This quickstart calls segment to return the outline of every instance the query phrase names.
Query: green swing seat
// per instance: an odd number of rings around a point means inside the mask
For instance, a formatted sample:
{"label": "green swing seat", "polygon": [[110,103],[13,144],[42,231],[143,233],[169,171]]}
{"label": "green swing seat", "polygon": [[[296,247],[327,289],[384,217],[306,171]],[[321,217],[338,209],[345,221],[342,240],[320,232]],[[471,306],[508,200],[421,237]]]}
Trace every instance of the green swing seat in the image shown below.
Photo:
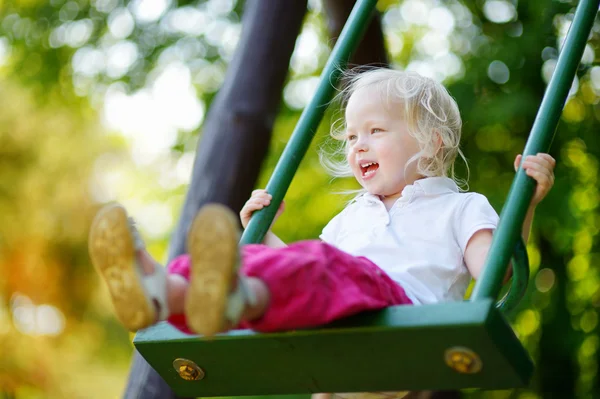
{"label": "green swing seat", "polygon": [[[489,389],[504,389],[528,384],[534,365],[492,299],[479,301],[470,301],[418,306],[399,306],[372,313],[355,316],[316,330],[302,330],[282,333],[260,334],[248,330],[236,331],[221,335],[211,340],[203,340],[183,334],[166,323],[138,333],[135,340],[136,347],[144,357],[179,395],[189,397],[297,394],[311,392],[359,392],[436,389],[458,389],[470,387]],[[193,380],[184,380],[179,373],[181,365]],[[174,366],[174,361],[181,358],[192,361],[193,365],[182,360]]]}
{"label": "green swing seat", "polygon": [[[315,392],[356,392],[459,389],[467,388],[500,389],[527,386],[533,373],[533,363],[503,314],[518,304],[527,287],[529,272],[526,250],[520,238],[520,230],[535,187],[534,182],[520,169],[510,189],[483,272],[468,301],[417,306],[399,306],[354,316],[317,329],[260,334],[247,330],[236,330],[208,339],[183,334],[168,324],[162,323],[137,333],[134,343],[138,351],[172,388],[177,395],[193,397],[267,395],[307,397]],[[358,0],[322,74],[321,82],[313,99],[304,112],[266,188],[273,196],[272,205],[254,215],[242,238],[241,244],[261,242],[321,120],[334,91],[331,82],[337,82],[340,68],[358,43],[375,8],[376,0]],[[599,7],[600,0],[581,0],[524,151],[524,156],[548,150],[578,64]],[[500,303],[495,303],[512,254],[514,273],[510,289]]]}

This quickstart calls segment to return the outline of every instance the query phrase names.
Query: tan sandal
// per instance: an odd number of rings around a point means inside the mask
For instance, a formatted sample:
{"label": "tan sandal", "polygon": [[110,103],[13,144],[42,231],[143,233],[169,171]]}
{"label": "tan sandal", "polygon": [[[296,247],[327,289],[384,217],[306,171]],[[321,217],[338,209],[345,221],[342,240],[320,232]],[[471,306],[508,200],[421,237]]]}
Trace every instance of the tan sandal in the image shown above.
{"label": "tan sandal", "polygon": [[166,284],[166,270],[158,263],[154,263],[154,273],[146,275],[137,257],[137,251],[144,249],[144,245],[134,225],[133,220],[128,217],[125,209],[119,203],[103,207],[98,213],[92,225],[89,240],[89,250],[91,259],[98,273],[106,283],[118,318],[125,327],[131,331],[136,331],[150,326],[158,321],[167,319],[168,315]]}
{"label": "tan sandal", "polygon": [[224,331],[231,326],[237,326],[247,304],[255,304],[255,300],[246,286],[245,280],[238,277],[238,271],[240,264],[238,243],[240,236],[237,217],[227,207],[217,204],[208,204],[201,209],[195,218],[189,231],[187,244],[191,260],[190,284],[186,298],[185,311],[188,326],[193,331],[201,335],[208,337]]}

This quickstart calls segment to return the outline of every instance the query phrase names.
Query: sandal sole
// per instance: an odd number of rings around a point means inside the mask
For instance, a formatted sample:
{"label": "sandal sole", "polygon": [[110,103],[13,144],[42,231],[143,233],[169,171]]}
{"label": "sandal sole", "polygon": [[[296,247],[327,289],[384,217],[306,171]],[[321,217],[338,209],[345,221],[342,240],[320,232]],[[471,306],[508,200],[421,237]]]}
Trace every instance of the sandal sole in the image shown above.
{"label": "sandal sole", "polygon": [[136,267],[136,252],[134,242],[130,232],[127,214],[124,208],[119,205],[110,205],[100,210],[92,225],[89,241],[89,251],[92,262],[98,273],[104,280],[108,288],[117,317],[128,330],[133,331],[148,327],[154,323],[156,316],[154,306],[147,298]]}
{"label": "sandal sole", "polygon": [[232,286],[237,278],[237,267],[239,260],[239,232],[237,219],[229,209],[222,205],[216,204],[209,204],[202,208],[194,220],[188,235],[188,249],[191,259],[190,284],[186,298],[185,311],[188,325],[191,330],[208,338],[226,329],[226,320],[225,313]]}

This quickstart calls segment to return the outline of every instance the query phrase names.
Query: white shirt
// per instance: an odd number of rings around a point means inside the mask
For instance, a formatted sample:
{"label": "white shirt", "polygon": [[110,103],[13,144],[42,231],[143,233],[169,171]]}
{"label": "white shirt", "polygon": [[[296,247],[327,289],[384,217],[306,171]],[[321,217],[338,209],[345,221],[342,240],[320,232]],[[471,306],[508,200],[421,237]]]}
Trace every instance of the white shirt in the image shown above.
{"label": "white shirt", "polygon": [[403,287],[408,297],[416,304],[425,304],[448,301],[459,301],[463,299],[471,277],[464,262],[464,253],[468,242],[474,233],[482,229],[495,229],[500,218],[483,195],[475,193],[460,193],[454,181],[446,177],[431,177],[418,180],[404,188],[402,195],[388,212],[385,206],[378,196],[367,194],[359,196],[325,226],[320,239],[354,256],[364,256],[376,264]]}

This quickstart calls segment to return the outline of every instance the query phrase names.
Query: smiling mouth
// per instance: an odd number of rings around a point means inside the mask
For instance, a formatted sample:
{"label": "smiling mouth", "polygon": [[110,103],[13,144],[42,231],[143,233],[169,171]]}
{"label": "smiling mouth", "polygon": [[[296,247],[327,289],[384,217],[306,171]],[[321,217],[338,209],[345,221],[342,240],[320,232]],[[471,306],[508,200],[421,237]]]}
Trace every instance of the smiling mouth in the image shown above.
{"label": "smiling mouth", "polygon": [[362,176],[363,178],[367,178],[375,174],[379,167],[379,164],[375,162],[367,162],[369,163],[364,163],[359,165],[361,170]]}

